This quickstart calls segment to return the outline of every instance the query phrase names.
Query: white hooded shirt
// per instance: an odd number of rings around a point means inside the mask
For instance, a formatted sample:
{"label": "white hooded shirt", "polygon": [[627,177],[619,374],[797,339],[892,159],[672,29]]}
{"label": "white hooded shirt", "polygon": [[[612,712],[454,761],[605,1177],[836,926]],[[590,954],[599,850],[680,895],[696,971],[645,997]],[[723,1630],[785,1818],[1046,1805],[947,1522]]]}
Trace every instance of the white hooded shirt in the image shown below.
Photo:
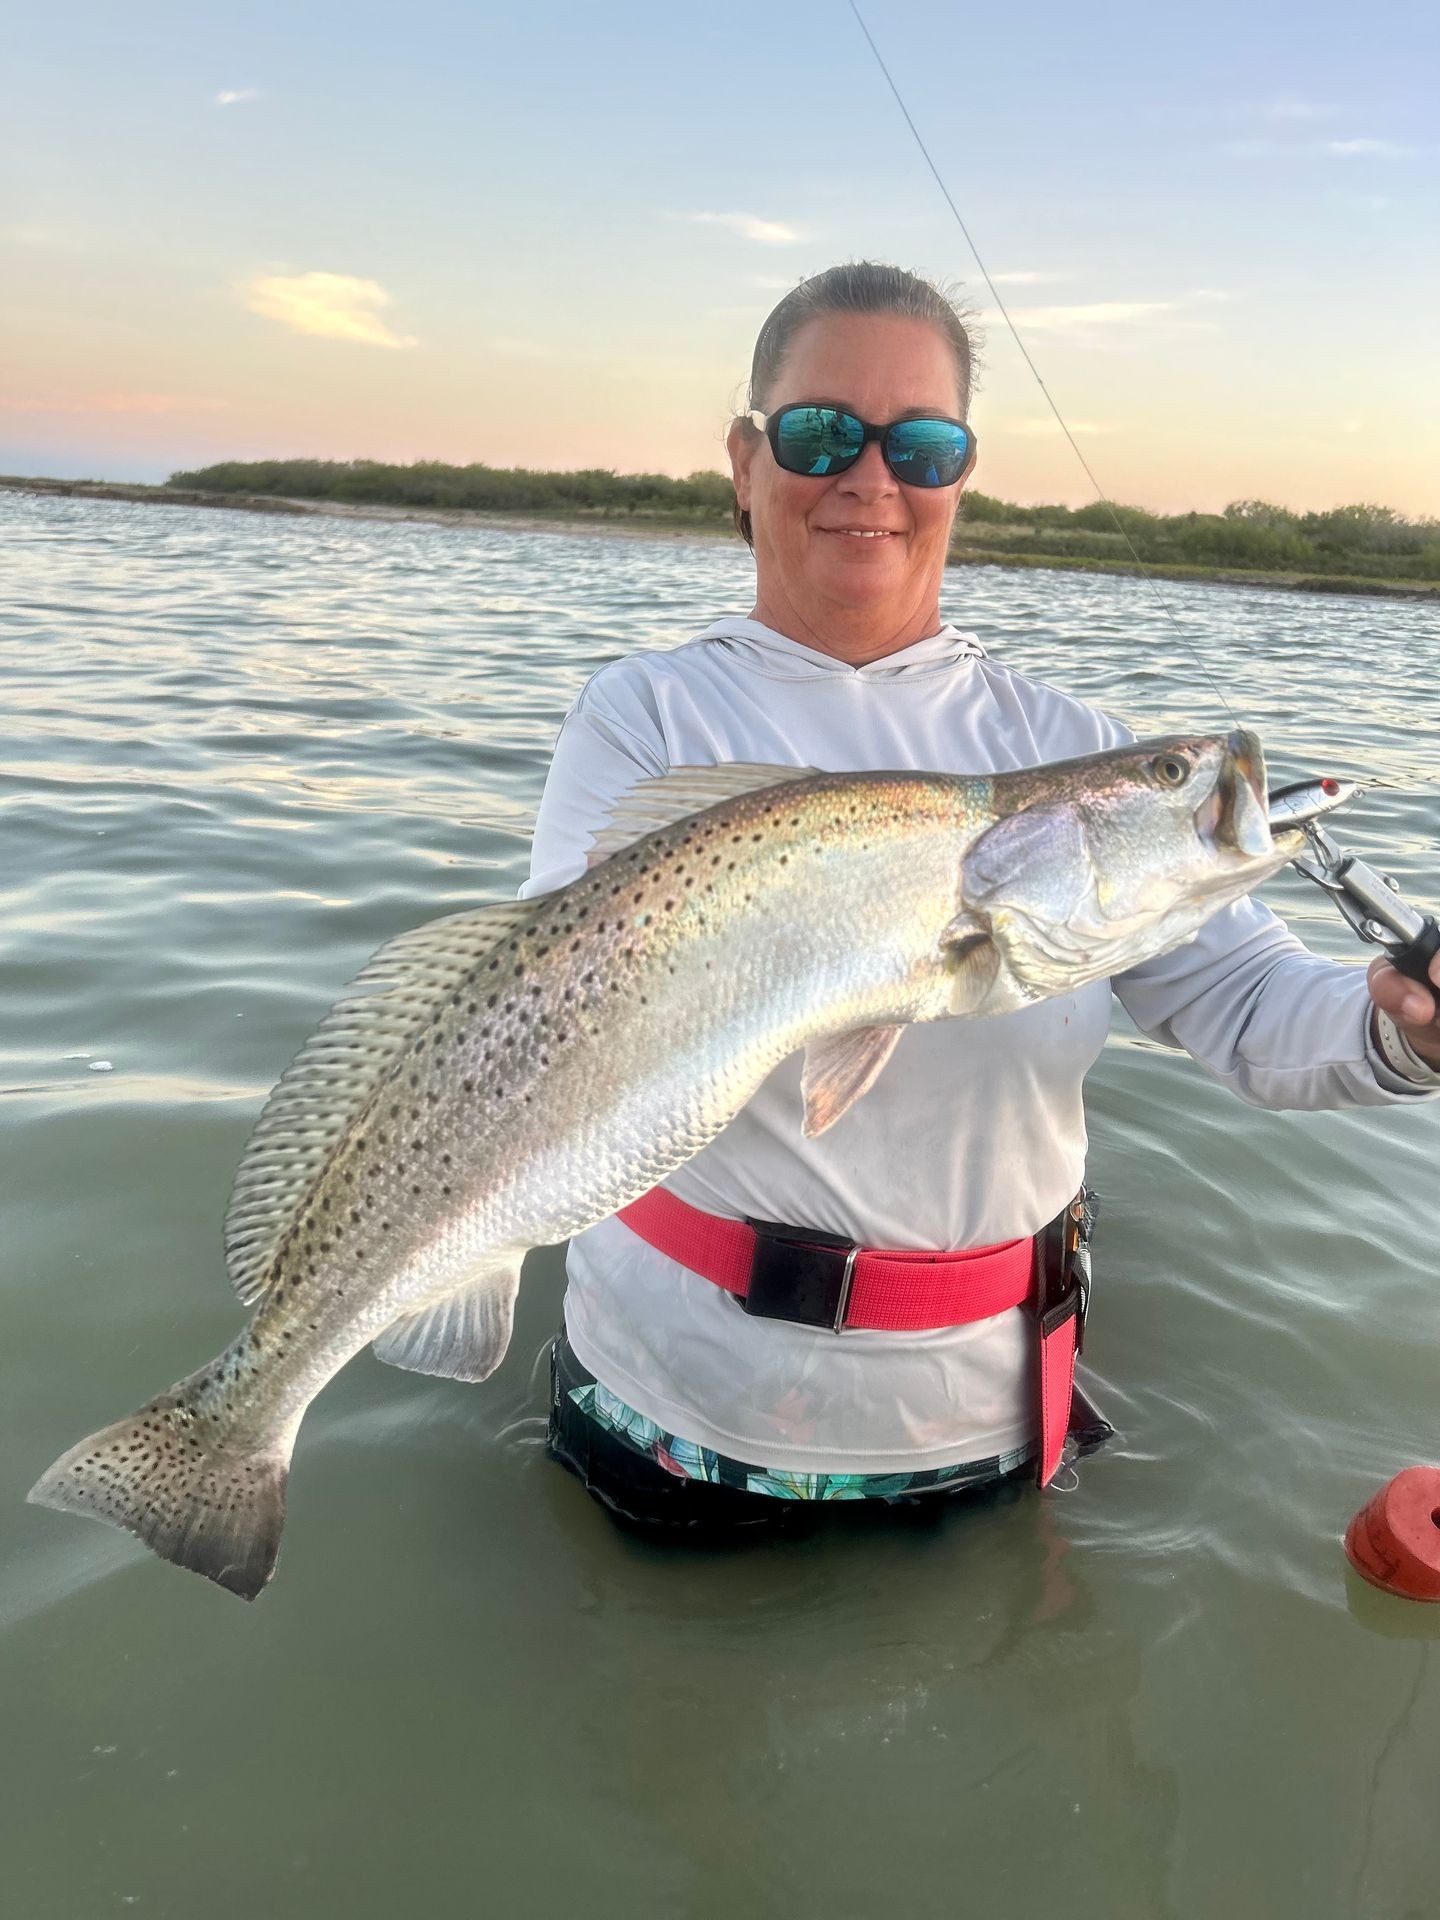
{"label": "white hooded shirt", "polygon": [[[1060,1210],[1081,1184],[1087,1147],[1081,1084],[1107,1038],[1112,989],[1148,1036],[1187,1051],[1253,1105],[1310,1109],[1411,1100],[1431,1086],[1396,1075],[1372,1046],[1365,969],[1312,956],[1268,910],[1246,899],[1214,916],[1192,943],[1119,977],[999,1018],[944,1021],[906,1029],[877,1083],[841,1121],[815,1140],[802,1135],[799,1054],[785,1061],[715,1140],[665,1183],[680,1198],[710,1213],[826,1229],[870,1248],[967,1249],[1030,1235]],[[1033,1323],[1022,1308],[962,1327],[919,1333],[820,1330],[747,1316],[733,1296],[660,1254],[613,1217],[577,1236],[569,1248],[565,1327],[579,1360],[606,1386],[665,1430],[754,1466],[796,1472],[885,1474],[951,1466],[1023,1448],[1034,1440]],[[969,775],[1016,769],[1122,744],[1132,736],[1099,711],[992,661],[974,637],[950,628],[859,669],[744,618],[730,617],[671,651],[633,654],[594,675],[563,724],[539,812],[527,896],[575,879],[615,800],[640,780],[680,766],[745,760],[852,772],[915,769]]]}

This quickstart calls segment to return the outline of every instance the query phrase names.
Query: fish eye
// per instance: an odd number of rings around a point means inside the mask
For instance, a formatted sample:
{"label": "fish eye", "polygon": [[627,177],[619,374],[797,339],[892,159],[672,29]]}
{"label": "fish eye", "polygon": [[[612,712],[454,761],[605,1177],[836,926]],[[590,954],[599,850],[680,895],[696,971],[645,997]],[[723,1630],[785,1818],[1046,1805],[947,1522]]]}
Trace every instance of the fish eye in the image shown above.
{"label": "fish eye", "polygon": [[1189,762],[1178,755],[1164,754],[1155,757],[1151,763],[1151,769],[1162,785],[1178,788],[1187,781],[1192,770]]}

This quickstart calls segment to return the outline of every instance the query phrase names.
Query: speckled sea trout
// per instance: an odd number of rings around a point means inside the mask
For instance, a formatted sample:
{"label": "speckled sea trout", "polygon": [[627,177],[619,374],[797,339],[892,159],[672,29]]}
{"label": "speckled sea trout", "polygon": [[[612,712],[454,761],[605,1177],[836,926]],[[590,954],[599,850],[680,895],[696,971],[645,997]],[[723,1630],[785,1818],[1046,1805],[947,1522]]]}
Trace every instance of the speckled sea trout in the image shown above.
{"label": "speckled sea trout", "polygon": [[846,775],[755,765],[681,770],[638,787],[619,807],[582,878],[547,897],[460,913],[393,940],[363,970],[274,1089],[243,1159],[225,1225],[229,1272],[253,1319],[226,1352],[127,1418],[82,1441],[40,1478],[30,1500],[115,1522],[167,1557],[250,1599],[268,1582],[278,1553],[290,1453],[307,1404],[367,1342],[394,1365],[474,1382],[488,1377],[506,1351],[522,1254],[593,1225],[650,1188],[710,1141],[787,1055],[804,1046],[805,1131],[827,1129],[875,1082],[905,1023],[1006,1012],[1118,972],[1191,937],[1205,918],[1276,871],[1299,846],[1299,834],[1271,840],[1259,743],[1242,731],[1223,737],[1175,737],[997,777]]}

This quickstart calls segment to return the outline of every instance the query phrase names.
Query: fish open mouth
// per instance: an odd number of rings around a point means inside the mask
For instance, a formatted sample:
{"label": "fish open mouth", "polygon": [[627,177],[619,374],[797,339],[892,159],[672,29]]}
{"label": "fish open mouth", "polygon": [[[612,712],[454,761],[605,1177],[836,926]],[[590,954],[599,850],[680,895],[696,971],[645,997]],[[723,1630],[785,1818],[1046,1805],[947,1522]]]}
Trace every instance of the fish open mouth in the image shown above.
{"label": "fish open mouth", "polygon": [[1224,756],[1212,790],[1193,814],[1198,835],[1217,852],[1234,852],[1250,858],[1264,857],[1285,846],[1286,836],[1271,836],[1263,754],[1256,736],[1238,727],[1228,737]]}

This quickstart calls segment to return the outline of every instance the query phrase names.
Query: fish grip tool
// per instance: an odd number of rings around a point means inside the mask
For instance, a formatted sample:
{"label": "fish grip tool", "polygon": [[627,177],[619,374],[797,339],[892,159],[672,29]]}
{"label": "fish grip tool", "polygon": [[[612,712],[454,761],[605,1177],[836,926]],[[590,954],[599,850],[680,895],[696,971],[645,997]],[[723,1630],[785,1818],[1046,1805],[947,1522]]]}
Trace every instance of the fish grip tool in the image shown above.
{"label": "fish grip tool", "polygon": [[1300,781],[1269,793],[1268,810],[1271,827],[1300,827],[1311,851],[1291,861],[1296,871],[1328,894],[1359,939],[1380,948],[1397,971],[1430,988],[1430,964],[1440,947],[1440,919],[1411,905],[1402,896],[1395,880],[1339,846],[1319,824],[1320,817],[1364,791],[1354,784],[1327,779]]}

